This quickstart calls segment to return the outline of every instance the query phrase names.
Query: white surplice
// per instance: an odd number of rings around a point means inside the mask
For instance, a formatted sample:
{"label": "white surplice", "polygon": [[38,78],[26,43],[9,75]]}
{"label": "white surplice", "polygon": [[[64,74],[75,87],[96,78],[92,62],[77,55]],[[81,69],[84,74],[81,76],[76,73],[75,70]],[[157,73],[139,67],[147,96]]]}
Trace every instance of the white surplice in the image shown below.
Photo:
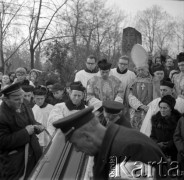
{"label": "white surplice", "polygon": [[[36,121],[40,123],[47,129],[47,123],[49,115],[49,114],[53,108],[53,105],[49,104],[47,104],[47,106],[43,108],[41,108],[37,105],[35,104],[33,108],[32,109],[34,116]],[[47,146],[50,141],[48,134],[44,133],[46,132],[44,130],[43,132],[38,135],[37,135],[39,139],[39,142],[41,146]]]}
{"label": "white surplice", "polygon": [[80,70],[80,71],[76,73],[75,77],[75,81],[74,79],[75,83],[76,81],[80,81],[85,88],[87,87],[87,82],[92,78],[95,76],[99,76],[99,72],[95,73],[89,73],[84,70]]}

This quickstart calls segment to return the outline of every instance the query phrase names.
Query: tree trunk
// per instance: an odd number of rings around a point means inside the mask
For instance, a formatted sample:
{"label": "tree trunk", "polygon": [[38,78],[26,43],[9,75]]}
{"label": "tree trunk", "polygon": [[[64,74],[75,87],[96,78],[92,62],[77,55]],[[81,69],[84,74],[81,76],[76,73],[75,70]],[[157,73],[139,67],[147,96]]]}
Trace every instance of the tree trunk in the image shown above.
{"label": "tree trunk", "polygon": [[35,68],[34,67],[34,52],[35,52],[33,48],[31,46],[30,50],[31,62],[31,69]]}
{"label": "tree trunk", "polygon": [[[4,74],[4,62],[3,49],[3,40],[2,27],[2,21],[0,18],[0,72],[1,70]],[[1,17],[1,12],[0,15]]]}
{"label": "tree trunk", "polygon": [[1,60],[0,65],[0,71],[4,73],[4,59],[2,46],[1,45],[0,52],[0,62]]}

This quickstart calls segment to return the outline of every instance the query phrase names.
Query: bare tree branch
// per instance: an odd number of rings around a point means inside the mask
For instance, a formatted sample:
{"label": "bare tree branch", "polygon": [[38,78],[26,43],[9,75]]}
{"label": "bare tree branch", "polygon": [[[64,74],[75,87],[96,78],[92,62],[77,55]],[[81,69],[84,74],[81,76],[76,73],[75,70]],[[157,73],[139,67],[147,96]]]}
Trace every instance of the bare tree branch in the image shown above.
{"label": "bare tree branch", "polygon": [[20,46],[17,46],[13,53],[4,61],[5,64],[9,61],[14,54],[18,51],[21,46],[27,42],[28,38],[24,39],[19,45]]}
{"label": "bare tree branch", "polygon": [[[53,14],[45,29],[40,38],[40,39],[35,46],[34,49],[36,49],[38,45],[39,45],[43,38],[48,28],[52,21],[52,20],[57,12],[60,11],[58,10],[62,8],[60,7],[62,7],[66,4],[68,0],[65,0],[63,4],[57,8],[55,12]],[[36,32],[36,31],[35,30],[35,32]],[[33,42],[34,42],[34,41],[33,40]]]}

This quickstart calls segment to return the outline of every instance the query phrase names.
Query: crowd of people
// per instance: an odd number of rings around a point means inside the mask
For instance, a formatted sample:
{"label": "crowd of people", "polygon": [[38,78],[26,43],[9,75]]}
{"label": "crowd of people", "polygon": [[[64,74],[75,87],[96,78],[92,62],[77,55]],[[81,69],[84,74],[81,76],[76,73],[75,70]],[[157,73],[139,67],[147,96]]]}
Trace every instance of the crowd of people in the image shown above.
{"label": "crowd of people", "polygon": [[[48,80],[43,84],[39,84],[37,79],[42,72],[33,68],[28,74],[27,69],[23,67],[17,68],[15,72],[7,74],[0,73],[0,87],[1,91],[0,106],[0,179],[27,179],[33,168],[42,154],[57,130],[58,127],[78,150],[93,156],[95,155],[93,176],[97,179],[107,179],[108,174],[107,159],[111,155],[130,157],[131,161],[139,161],[145,164],[149,161],[159,161],[161,157],[168,162],[174,161],[178,161],[181,167],[180,170],[184,170],[184,136],[183,132],[184,124],[184,120],[183,116],[184,110],[184,54],[182,51],[177,57],[177,64],[170,56],[164,57],[156,57],[150,61],[147,53],[142,46],[138,45],[133,47],[131,54],[132,60],[135,65],[134,71],[129,70],[130,57],[126,56],[121,56],[117,62],[117,67],[111,68],[112,64],[107,59],[97,60],[96,56],[91,55],[86,58],[85,69],[78,71],[75,75],[75,80],[64,85],[59,82]],[[156,177],[161,179],[156,172]]]}

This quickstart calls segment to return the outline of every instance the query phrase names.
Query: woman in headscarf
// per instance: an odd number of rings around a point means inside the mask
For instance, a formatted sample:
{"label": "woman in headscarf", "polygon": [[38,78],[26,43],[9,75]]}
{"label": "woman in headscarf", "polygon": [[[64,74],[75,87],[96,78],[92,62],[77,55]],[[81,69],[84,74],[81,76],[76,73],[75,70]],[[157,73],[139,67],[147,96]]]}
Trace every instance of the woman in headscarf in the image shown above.
{"label": "woman in headscarf", "polygon": [[42,71],[36,69],[32,69],[29,74],[30,81],[32,81],[32,82],[35,86],[40,85],[38,83],[38,79],[42,72]]}
{"label": "woman in headscarf", "polygon": [[174,99],[171,95],[167,95],[163,97],[159,103],[159,106],[160,110],[156,114],[152,116],[151,122],[152,124],[152,128],[150,138],[154,140],[164,153],[169,160],[176,160],[177,158],[177,150],[174,144],[173,139],[173,135],[175,131],[179,118],[180,120],[181,115],[174,107],[176,102],[175,97]]}

